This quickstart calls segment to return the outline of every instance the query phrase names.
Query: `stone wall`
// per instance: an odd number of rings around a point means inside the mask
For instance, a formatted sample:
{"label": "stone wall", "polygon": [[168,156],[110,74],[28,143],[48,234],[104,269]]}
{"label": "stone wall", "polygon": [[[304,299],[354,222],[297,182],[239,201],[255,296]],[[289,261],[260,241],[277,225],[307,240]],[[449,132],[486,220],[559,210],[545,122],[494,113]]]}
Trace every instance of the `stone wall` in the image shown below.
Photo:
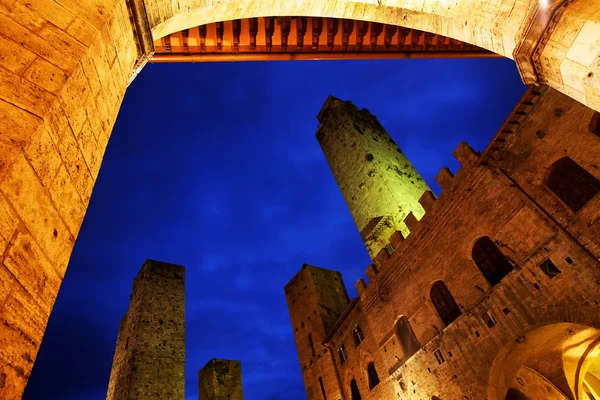
{"label": "stone wall", "polygon": [[129,400],[154,398],[163,399],[183,400],[185,395],[185,279],[185,271],[184,267],[151,260],[147,260],[136,277],[134,282],[128,310],[120,324],[108,389],[107,400]]}
{"label": "stone wall", "polygon": [[[508,388],[521,389],[534,398],[547,398],[540,392],[545,378],[557,393],[575,393],[577,384],[555,375],[562,348],[551,348],[569,342],[564,336],[590,341],[600,337],[600,268],[598,248],[600,208],[600,193],[574,212],[546,186],[545,181],[550,165],[566,155],[599,180],[600,174],[597,157],[600,152],[600,136],[592,132],[590,122],[596,118],[594,111],[548,87],[531,87],[483,154],[476,153],[465,143],[460,144],[454,154],[463,167],[454,175],[444,168],[436,178],[444,190],[438,198],[426,193],[420,200],[427,213],[420,221],[410,217],[405,220],[411,233],[405,240],[400,234],[392,236],[395,252],[381,251],[367,271],[370,283],[361,280],[357,285],[359,297],[328,334],[326,345],[338,348],[344,343],[349,358],[343,364],[334,358],[334,365],[348,399],[350,379],[357,379],[363,399],[430,399],[436,396],[443,399],[503,400]],[[487,235],[512,265],[512,271],[493,287],[472,259],[475,241]],[[447,326],[441,319],[430,297],[431,285],[442,280],[459,306],[461,315]],[[421,349],[412,355],[404,353],[396,323],[402,316],[407,318]],[[365,386],[366,370],[369,360],[375,363],[381,383],[372,390]],[[355,348],[351,331],[359,323],[366,339]],[[549,261],[559,270],[550,276],[541,266]],[[313,391],[318,384],[313,378],[304,384]],[[347,174],[356,173],[348,167]]]}
{"label": "stone wall", "polygon": [[86,1],[41,1],[1,0],[0,8],[0,249],[2,256],[0,278],[0,398],[21,398],[28,378],[85,212],[107,143],[137,55],[125,2],[92,0]]}

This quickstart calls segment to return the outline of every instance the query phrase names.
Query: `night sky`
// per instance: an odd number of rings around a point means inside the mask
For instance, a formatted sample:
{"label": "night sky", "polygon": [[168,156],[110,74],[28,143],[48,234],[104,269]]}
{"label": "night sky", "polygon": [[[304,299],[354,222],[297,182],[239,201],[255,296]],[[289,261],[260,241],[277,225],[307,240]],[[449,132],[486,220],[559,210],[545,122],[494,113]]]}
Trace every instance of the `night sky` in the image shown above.
{"label": "night sky", "polygon": [[444,165],[455,172],[460,165],[450,156],[460,141],[467,141],[477,150],[483,150],[525,90],[512,60],[506,59],[444,60],[317,61],[147,65],[127,91],[65,278],[59,294],[24,399],[105,399],[119,322],[127,308],[133,279],[147,257],[186,266],[186,400],[197,399],[197,371],[212,357],[242,360],[245,400],[306,399],[283,288],[304,263],[341,271],[351,297],[356,296],[354,285],[371,263],[314,135],[318,126],[316,115],[329,94],[371,110],[438,195],[440,190],[433,178]]}

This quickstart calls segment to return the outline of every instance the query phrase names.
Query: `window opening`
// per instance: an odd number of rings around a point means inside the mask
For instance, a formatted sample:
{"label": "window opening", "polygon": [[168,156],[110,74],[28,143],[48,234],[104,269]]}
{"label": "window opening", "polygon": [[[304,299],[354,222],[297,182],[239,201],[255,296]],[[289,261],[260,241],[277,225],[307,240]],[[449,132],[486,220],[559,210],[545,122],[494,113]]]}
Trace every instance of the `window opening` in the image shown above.
{"label": "window opening", "polygon": [[355,379],[352,379],[350,386],[351,390],[351,400],[361,400],[361,396],[359,391],[358,386]]}
{"label": "window opening", "polygon": [[398,320],[396,327],[396,330],[403,349],[404,355],[406,359],[410,358],[413,355],[420,349],[420,345],[416,337],[408,319],[405,315]]}
{"label": "window opening", "polygon": [[489,237],[485,236],[477,240],[474,245],[472,251],[472,256],[473,260],[490,284],[492,286],[494,286],[500,282],[507,274],[513,270],[513,266],[512,265],[496,245]]}
{"label": "window opening", "polygon": [[433,304],[443,322],[446,326],[450,324],[463,313],[460,309],[447,287],[442,281],[438,281],[431,287],[430,297]]}
{"label": "window opening", "polygon": [[562,272],[553,264],[553,263],[550,259],[546,259],[540,266],[540,267],[545,274],[550,278],[552,278],[556,276]]}
{"label": "window opening", "polygon": [[359,325],[356,325],[354,329],[353,330],[353,335],[355,347],[359,345],[364,340],[364,336],[361,329]]}
{"label": "window opening", "polygon": [[561,199],[568,207],[577,212],[597,194],[600,192],[600,181],[568,157],[564,157],[553,164],[548,171],[545,181],[545,185]]}
{"label": "window opening", "polygon": [[434,355],[437,361],[440,365],[445,362],[445,359],[440,349],[438,349],[434,351]]}
{"label": "window opening", "polygon": [[496,325],[497,323],[497,321],[490,311],[488,310],[481,316],[483,320],[489,328],[490,328]]}
{"label": "window opening", "polygon": [[374,362],[372,362],[368,364],[367,370],[369,385],[369,389],[371,390],[380,383],[374,364]]}

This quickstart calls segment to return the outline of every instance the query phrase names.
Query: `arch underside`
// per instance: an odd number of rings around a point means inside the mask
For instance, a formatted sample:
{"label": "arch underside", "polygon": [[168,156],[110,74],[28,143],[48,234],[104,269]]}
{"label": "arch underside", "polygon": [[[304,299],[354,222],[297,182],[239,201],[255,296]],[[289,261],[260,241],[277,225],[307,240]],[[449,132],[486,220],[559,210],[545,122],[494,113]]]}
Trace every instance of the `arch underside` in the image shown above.
{"label": "arch underside", "polygon": [[156,40],[154,44],[156,51],[150,62],[191,62],[236,61],[346,59],[417,58],[476,57],[498,57],[498,55],[473,45],[433,33],[398,26],[358,20],[312,17],[263,17],[211,23],[172,33]]}

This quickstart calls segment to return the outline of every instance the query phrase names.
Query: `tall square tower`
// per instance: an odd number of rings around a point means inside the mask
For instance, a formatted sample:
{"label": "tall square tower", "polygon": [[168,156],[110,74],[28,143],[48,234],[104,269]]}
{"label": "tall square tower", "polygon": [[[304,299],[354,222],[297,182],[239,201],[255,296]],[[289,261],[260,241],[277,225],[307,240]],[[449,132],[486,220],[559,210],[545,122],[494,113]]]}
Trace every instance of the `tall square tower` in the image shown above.
{"label": "tall square tower", "polygon": [[146,260],[134,281],[128,309],[120,324],[108,389],[107,400],[138,400],[151,398],[162,399],[183,400],[185,389],[185,316],[184,309],[185,267],[152,260]]}

